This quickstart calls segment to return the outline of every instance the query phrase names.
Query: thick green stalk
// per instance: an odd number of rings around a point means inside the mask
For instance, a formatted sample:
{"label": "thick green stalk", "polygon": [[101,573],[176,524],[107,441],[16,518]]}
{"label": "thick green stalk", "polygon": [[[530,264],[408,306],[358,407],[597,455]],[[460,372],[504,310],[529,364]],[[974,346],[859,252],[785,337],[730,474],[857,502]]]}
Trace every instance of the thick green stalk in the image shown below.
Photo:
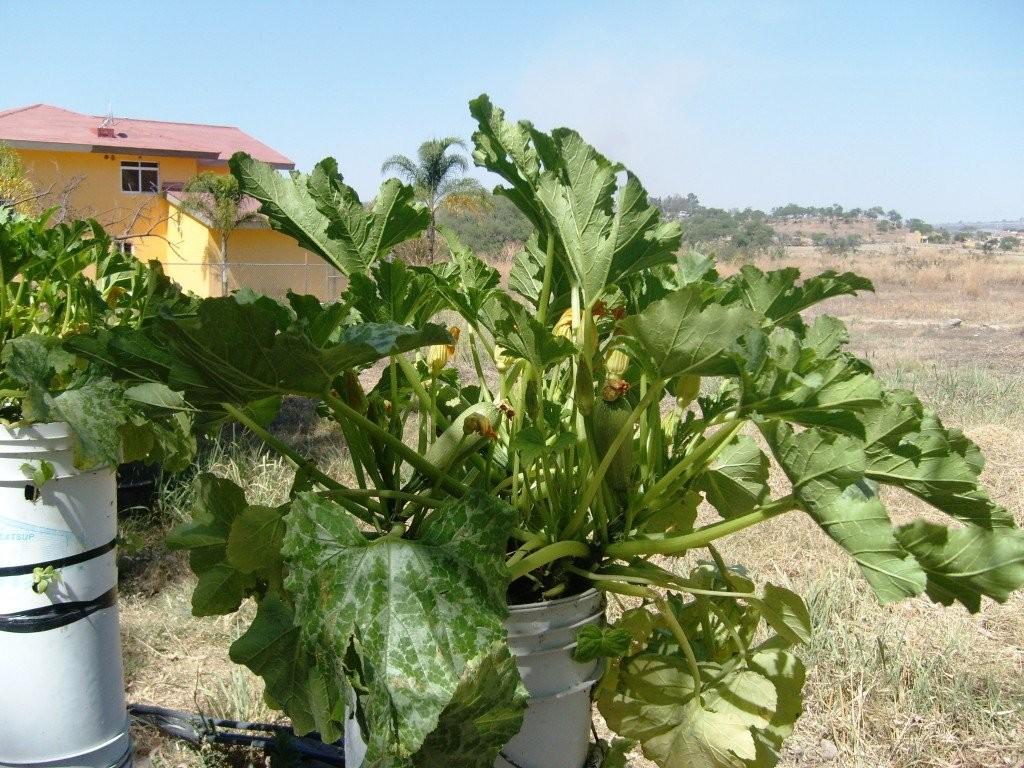
{"label": "thick green stalk", "polygon": [[549,232],[547,238],[546,256],[543,275],[541,292],[539,300],[538,313],[538,320],[542,325],[546,323],[550,299],[551,287],[554,267],[555,241],[553,233]]}
{"label": "thick green stalk", "polygon": [[565,558],[586,557],[590,555],[590,548],[582,542],[573,540],[571,541],[561,541],[547,545],[516,563],[509,568],[510,575],[512,580],[522,577],[531,571],[558,560]]}
{"label": "thick green stalk", "polygon": [[568,538],[573,537],[579,530],[585,520],[587,510],[600,492],[605,476],[615,458],[618,451],[626,439],[631,439],[634,425],[654,398],[660,393],[663,383],[659,379],[654,386],[650,387],[643,398],[634,409],[613,440],[597,468],[591,477],[577,507],[574,515],[563,535]]}
{"label": "thick green stalk", "polygon": [[308,459],[300,454],[260,425],[251,417],[241,409],[228,403],[222,403],[221,407],[233,418],[246,427],[276,451],[288,459],[299,468],[306,472],[318,482],[325,487],[335,490],[339,489],[346,490],[342,484],[325,474]]}
{"label": "thick green stalk", "polygon": [[[308,459],[300,454],[264,428],[241,409],[227,403],[222,403],[221,407],[237,421],[254,433],[269,446],[293,463],[298,468],[307,473],[321,485],[332,491],[345,491],[349,490],[340,483],[324,473]],[[370,513],[359,515],[354,509],[348,510],[366,522],[376,525],[376,521]]]}
{"label": "thick green stalk", "polygon": [[376,497],[404,501],[424,507],[437,507],[444,503],[443,499],[434,498],[417,494],[387,489],[378,489],[364,488],[358,489],[336,488],[326,492],[326,495],[356,499]]}
{"label": "thick green stalk", "polygon": [[711,460],[725,445],[742,425],[744,420],[737,419],[725,423],[721,429],[698,445],[691,453],[686,455],[646,492],[639,506],[647,506],[664,493],[683,475]]}
{"label": "thick green stalk", "polygon": [[609,545],[604,552],[611,558],[627,559],[635,556],[680,554],[688,550],[703,547],[718,539],[790,511],[798,507],[795,497],[789,495],[761,507],[749,513],[703,527],[689,534],[671,537],[624,540]]}
{"label": "thick green stalk", "polygon": [[465,485],[453,479],[429,462],[424,456],[412,449],[399,439],[338,398],[330,394],[324,394],[324,400],[336,414],[352,421],[360,428],[380,439],[418,471],[425,475],[456,496],[465,496],[469,489]]}
{"label": "thick green stalk", "polygon": [[688,639],[684,631],[665,600],[658,597],[655,601],[663,620],[677,641],[685,657],[691,673],[695,681],[695,690],[700,691],[702,678],[698,663]]}

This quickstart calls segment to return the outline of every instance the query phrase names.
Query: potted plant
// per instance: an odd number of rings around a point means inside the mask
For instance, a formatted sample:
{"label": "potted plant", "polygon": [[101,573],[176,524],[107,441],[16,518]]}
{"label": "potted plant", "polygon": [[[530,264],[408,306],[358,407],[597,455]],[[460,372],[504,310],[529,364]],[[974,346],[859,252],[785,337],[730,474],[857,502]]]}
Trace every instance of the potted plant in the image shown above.
{"label": "potted plant", "polygon": [[[109,766],[130,760],[130,740],[124,698],[116,602],[116,522],[114,468],[123,458],[165,462],[171,469],[188,464],[194,443],[184,402],[163,384],[152,382],[126,387],[114,382],[104,370],[62,349],[63,341],[79,332],[124,320],[128,296],[103,292],[99,283],[83,274],[86,267],[100,268],[112,249],[111,241],[93,221],[47,227],[47,215],[33,219],[0,208],[0,486],[3,497],[0,518],[0,676],[5,682],[0,698],[5,733],[0,745],[0,763]],[[151,299],[161,284],[155,272],[147,278]]]}
{"label": "potted plant", "polygon": [[[621,765],[631,742],[666,768],[772,765],[800,712],[804,669],[794,647],[810,635],[808,612],[798,594],[774,584],[759,588],[718,549],[729,535],[774,518],[807,514],[853,558],[882,603],[918,595],[977,611],[984,596],[1002,601],[1024,581],[1024,538],[1010,515],[979,488],[980,452],[960,431],[948,429],[909,392],[884,390],[868,364],[846,351],[846,330],[836,318],[803,314],[824,299],[871,289],[863,277],[827,272],[802,281],[793,269],[719,276],[708,258],[680,252],[679,224],[661,221],[639,181],[566,128],[543,134],[527,122],[513,123],[484,96],[473,101],[475,161],[505,180],[500,188],[535,227],[503,289],[498,274],[443,230],[452,258],[442,264],[416,269],[386,257],[393,246],[424,231],[427,217],[408,188],[390,179],[367,209],[327,159],[307,175],[284,177],[240,154],[230,164],[244,191],[260,200],[269,222],[349,275],[349,287],[338,305],[292,295],[287,306],[249,294],[203,301],[196,318],[171,319],[72,346],[131,377],[166,382],[198,410],[203,425],[239,421],[297,466],[290,501],[276,509],[248,505],[243,490],[226,480],[205,477],[193,522],[173,535],[199,577],[192,604],[198,614],[231,613],[248,597],[259,603],[253,624],[231,647],[231,657],[265,678],[267,701],[286,712],[297,729],[364,741],[363,765],[579,767],[586,757],[591,697],[622,742],[600,746],[607,765]],[[356,483],[341,484],[265,429],[282,395],[314,397],[346,437]],[[955,520],[952,529],[923,519],[897,528],[890,521],[871,483],[901,487]],[[465,383],[452,365],[456,334],[429,323],[442,309],[461,315],[459,341],[472,360],[474,375]],[[679,574],[671,559],[696,551],[706,562]],[[614,622],[605,622],[604,596],[629,602]],[[767,482],[772,464],[786,478],[787,491],[773,495]],[[714,521],[697,516],[705,503]]]}

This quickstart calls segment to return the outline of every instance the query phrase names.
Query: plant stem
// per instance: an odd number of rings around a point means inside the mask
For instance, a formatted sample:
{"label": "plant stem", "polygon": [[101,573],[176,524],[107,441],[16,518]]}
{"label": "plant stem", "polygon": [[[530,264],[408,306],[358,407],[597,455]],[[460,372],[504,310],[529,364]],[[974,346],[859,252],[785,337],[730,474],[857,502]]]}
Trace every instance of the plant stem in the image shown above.
{"label": "plant stem", "polygon": [[610,544],[605,551],[606,555],[613,558],[626,559],[630,557],[657,554],[680,554],[690,549],[703,547],[717,539],[770,519],[797,508],[798,504],[794,496],[788,495],[748,513],[701,528],[689,534],[673,537],[651,538],[626,540]]}
{"label": "plant stem", "polygon": [[376,436],[410,464],[414,468],[433,480],[455,495],[460,497],[466,495],[469,489],[461,483],[453,479],[433,465],[423,456],[408,446],[401,440],[382,428],[338,398],[329,393],[322,395],[325,401],[337,415],[350,419],[361,429]]}
{"label": "plant stem", "polygon": [[660,393],[663,383],[659,379],[655,386],[651,386],[645,395],[633,410],[611,443],[589,481],[577,507],[574,516],[567,527],[563,535],[570,538],[576,534],[584,521],[587,510],[600,491],[605,476],[623,442],[627,439],[631,439],[634,425],[653,399]]}
{"label": "plant stem", "polygon": [[342,484],[325,474],[308,459],[304,457],[260,425],[251,417],[241,409],[227,403],[222,403],[221,407],[237,421],[246,427],[272,448],[315,479],[322,485],[332,490],[347,490]]}
{"label": "plant stem", "polygon": [[699,444],[691,454],[685,456],[646,492],[641,502],[641,506],[646,506],[653,502],[658,496],[666,492],[680,477],[702,462],[709,461],[728,441],[744,422],[740,418],[726,423],[719,431]]}
{"label": "plant stem", "polygon": [[655,603],[664,621],[680,646],[696,684],[695,688],[699,693],[702,679],[698,663],[688,639],[684,631],[665,600],[661,598],[656,598]]}
{"label": "plant stem", "polygon": [[363,488],[359,489],[335,488],[325,493],[329,496],[338,496],[355,499],[376,497],[400,500],[426,507],[437,507],[444,503],[445,500],[411,493],[386,489],[379,489]]}
{"label": "plant stem", "polygon": [[541,292],[538,309],[538,320],[542,325],[546,323],[549,305],[554,265],[554,249],[555,241],[553,233],[549,231],[547,234],[547,239],[546,256],[543,275]]}
{"label": "plant stem", "polygon": [[563,558],[585,557],[591,554],[589,547],[582,542],[574,540],[556,542],[546,546],[519,561],[509,569],[512,581],[521,577],[533,570]]}

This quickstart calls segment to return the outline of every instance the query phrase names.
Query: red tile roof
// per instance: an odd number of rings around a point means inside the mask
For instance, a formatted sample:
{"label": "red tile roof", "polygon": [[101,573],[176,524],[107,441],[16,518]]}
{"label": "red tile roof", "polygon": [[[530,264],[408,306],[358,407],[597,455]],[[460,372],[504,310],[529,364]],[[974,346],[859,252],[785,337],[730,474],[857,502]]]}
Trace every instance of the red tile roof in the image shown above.
{"label": "red tile roof", "polygon": [[[0,140],[16,146],[59,145],[84,151],[197,157],[210,163],[225,163],[235,151],[244,151],[256,158],[278,168],[292,169],[295,165],[290,159],[235,127],[119,118],[86,115],[44,104],[0,111]],[[101,125],[112,130],[100,131]]]}

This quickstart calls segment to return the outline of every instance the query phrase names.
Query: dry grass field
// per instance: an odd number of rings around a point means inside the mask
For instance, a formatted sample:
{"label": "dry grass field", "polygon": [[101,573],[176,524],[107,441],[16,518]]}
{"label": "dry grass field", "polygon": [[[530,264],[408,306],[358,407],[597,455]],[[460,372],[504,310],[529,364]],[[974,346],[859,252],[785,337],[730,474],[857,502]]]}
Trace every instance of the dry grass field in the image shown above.
{"label": "dry grass field", "polygon": [[[809,669],[806,710],[785,750],[785,768],[825,766],[848,768],[985,768],[1024,765],[1024,597],[988,607],[977,617],[919,600],[881,608],[843,555],[811,524],[791,514],[733,539],[722,552],[730,561],[744,563],[756,576],[786,585],[807,596],[814,622],[814,641],[803,650]],[[886,243],[866,246],[840,261],[808,248],[791,248],[784,259],[764,260],[765,269],[793,263],[807,273],[826,268],[858,271],[875,281],[877,294],[832,301],[825,309],[848,322],[856,351],[866,357],[891,384],[913,387],[953,425],[962,426],[989,458],[984,477],[995,498],[1020,516],[1024,513],[1024,254],[979,255],[946,246],[908,246]],[[244,719],[273,717],[261,701],[261,682],[227,660],[227,645],[242,631],[242,618],[195,619],[188,613],[192,580],[182,558],[164,550],[159,540],[167,526],[186,517],[190,483],[183,481],[167,489],[158,511],[126,521],[129,551],[124,555],[121,600],[129,699]],[[289,485],[290,469],[243,443],[213,449],[203,460],[209,469],[240,481],[258,503],[277,503]],[[243,757],[187,748],[139,727],[136,732],[139,754],[156,767],[238,765]],[[329,434],[290,435],[312,451],[335,457],[337,474],[345,473],[344,455]],[[919,502],[893,492],[885,500],[898,520],[927,513]],[[651,765],[637,757],[635,766]]]}

